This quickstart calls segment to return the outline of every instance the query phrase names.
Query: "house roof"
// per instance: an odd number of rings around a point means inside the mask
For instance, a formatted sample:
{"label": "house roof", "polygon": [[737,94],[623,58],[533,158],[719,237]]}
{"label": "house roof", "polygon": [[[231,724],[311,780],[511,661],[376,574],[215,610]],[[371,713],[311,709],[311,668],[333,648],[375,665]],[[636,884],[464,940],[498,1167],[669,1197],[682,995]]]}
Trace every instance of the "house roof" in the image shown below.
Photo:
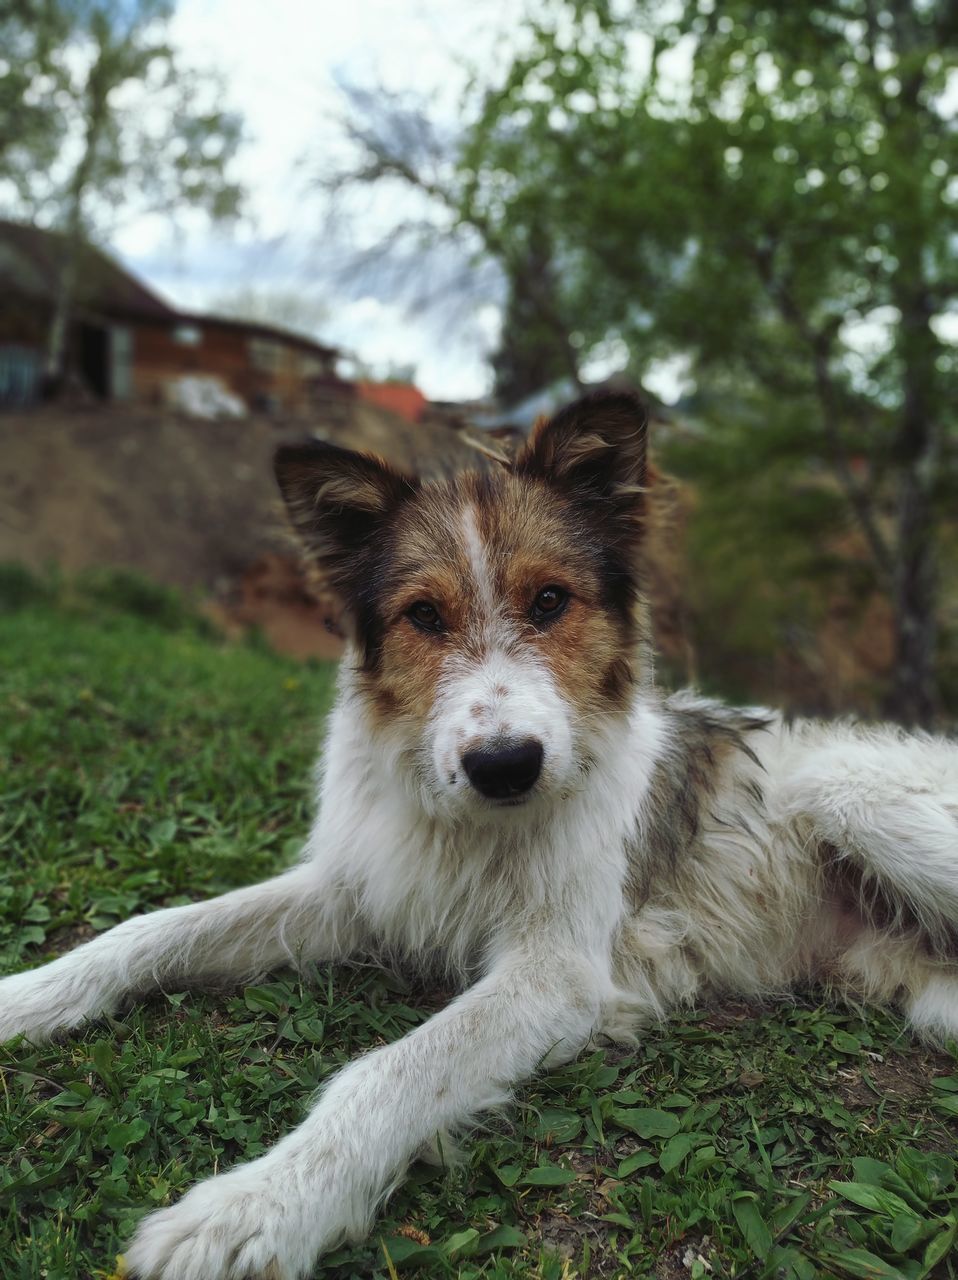
{"label": "house roof", "polygon": [[397,382],[376,382],[359,380],[356,384],[360,398],[392,412],[409,421],[418,422],[422,417],[428,403],[423,393],[411,383]]}
{"label": "house roof", "polygon": [[176,317],[178,322],[184,324],[211,327],[243,332],[251,337],[257,337],[331,357],[339,354],[339,349],[322,343],[307,335],[272,324],[233,316],[224,316],[200,312],[177,312]]}
{"label": "house roof", "polygon": [[[92,245],[84,244],[80,250],[76,300],[79,307],[121,317],[167,320],[176,319],[176,311],[104,252]],[[52,302],[56,294],[58,277],[65,241],[63,234],[26,224],[0,220],[0,284],[45,302]]]}
{"label": "house roof", "polygon": [[[90,244],[84,244],[80,251],[76,304],[78,308],[120,318],[177,324],[191,324],[229,329],[319,354],[327,358],[339,354],[337,349],[321,343],[306,335],[260,321],[181,311],[167,303],[105,252]],[[65,240],[64,234],[31,225],[0,219],[0,292],[5,288],[47,303],[54,301]]]}

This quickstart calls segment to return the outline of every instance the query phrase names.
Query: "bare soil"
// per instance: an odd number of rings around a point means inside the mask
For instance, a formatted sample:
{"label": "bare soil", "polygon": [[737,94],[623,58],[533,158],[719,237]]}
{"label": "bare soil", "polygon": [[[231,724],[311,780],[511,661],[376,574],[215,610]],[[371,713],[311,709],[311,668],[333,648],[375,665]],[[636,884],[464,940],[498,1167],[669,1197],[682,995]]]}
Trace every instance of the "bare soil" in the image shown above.
{"label": "bare soil", "polygon": [[203,594],[226,589],[262,551],[287,547],[269,461],[280,433],[267,421],[215,422],[183,420],[152,409],[84,409],[0,416],[0,560],[18,561],[38,571],[53,563],[70,573],[97,565],[133,569],[164,583]]}

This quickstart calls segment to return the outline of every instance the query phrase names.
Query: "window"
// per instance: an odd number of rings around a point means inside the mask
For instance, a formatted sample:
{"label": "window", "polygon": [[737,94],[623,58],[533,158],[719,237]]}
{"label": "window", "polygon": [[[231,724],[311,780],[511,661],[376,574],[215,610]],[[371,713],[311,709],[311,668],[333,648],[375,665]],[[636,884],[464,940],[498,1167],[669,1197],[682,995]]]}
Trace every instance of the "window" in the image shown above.
{"label": "window", "polygon": [[299,372],[303,378],[324,376],[328,371],[328,361],[313,354],[299,354]]}
{"label": "window", "polygon": [[276,372],[281,368],[283,355],[283,344],[267,339],[259,338],[250,338],[248,344],[248,350],[251,364],[254,369],[260,372]]}

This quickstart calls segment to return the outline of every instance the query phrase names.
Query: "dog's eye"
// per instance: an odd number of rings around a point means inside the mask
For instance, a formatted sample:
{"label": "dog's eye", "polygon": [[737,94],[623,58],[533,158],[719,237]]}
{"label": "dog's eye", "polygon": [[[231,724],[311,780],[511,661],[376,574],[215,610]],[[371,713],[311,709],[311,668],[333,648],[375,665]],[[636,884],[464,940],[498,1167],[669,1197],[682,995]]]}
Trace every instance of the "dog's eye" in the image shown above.
{"label": "dog's eye", "polygon": [[552,621],[562,613],[569,599],[569,593],[561,587],[554,585],[550,585],[543,588],[537,595],[530,611],[532,620],[540,624]]}
{"label": "dog's eye", "polygon": [[431,604],[425,601],[418,601],[407,610],[407,615],[414,624],[421,630],[434,633],[441,632],[444,628],[442,620],[436,608]]}

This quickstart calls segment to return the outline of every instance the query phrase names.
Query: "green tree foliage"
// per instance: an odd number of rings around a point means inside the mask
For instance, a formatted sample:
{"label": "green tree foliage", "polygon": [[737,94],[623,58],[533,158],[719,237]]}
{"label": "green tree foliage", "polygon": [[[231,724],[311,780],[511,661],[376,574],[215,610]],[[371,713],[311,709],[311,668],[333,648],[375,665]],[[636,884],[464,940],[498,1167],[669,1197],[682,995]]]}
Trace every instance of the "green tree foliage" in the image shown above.
{"label": "green tree foliage", "polygon": [[69,21],[59,5],[43,0],[0,0],[0,182],[21,198],[29,194],[31,176],[37,169],[46,170],[53,164],[57,153],[58,114],[37,90],[37,86],[50,83],[47,79],[53,64],[56,48],[69,30]]}
{"label": "green tree foliage", "polygon": [[223,292],[210,300],[209,309],[213,314],[272,325],[313,337],[320,334],[329,321],[330,310],[325,297],[309,292],[302,287],[296,288],[282,284],[267,286],[245,283]]}
{"label": "green tree foliage", "polygon": [[48,376],[54,381],[61,375],[67,326],[77,285],[78,247],[101,232],[124,209],[169,211],[190,206],[218,219],[234,215],[241,193],[229,170],[243,133],[240,118],[219,106],[217,80],[182,65],[167,36],[175,0],[15,0],[0,11],[3,56],[0,60],[0,184],[9,211],[41,221],[63,232],[58,296],[48,339]]}

